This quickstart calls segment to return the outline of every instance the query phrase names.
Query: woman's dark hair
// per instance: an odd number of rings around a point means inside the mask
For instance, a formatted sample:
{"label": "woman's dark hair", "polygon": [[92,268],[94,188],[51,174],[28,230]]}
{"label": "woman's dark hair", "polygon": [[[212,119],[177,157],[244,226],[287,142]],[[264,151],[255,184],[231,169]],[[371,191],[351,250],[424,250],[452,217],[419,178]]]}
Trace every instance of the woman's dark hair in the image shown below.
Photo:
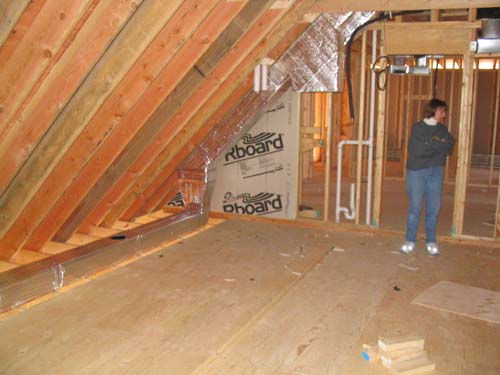
{"label": "woman's dark hair", "polygon": [[425,105],[423,114],[424,118],[429,118],[434,117],[435,113],[438,108],[447,108],[447,106],[446,102],[439,99],[433,98],[435,99],[432,99]]}

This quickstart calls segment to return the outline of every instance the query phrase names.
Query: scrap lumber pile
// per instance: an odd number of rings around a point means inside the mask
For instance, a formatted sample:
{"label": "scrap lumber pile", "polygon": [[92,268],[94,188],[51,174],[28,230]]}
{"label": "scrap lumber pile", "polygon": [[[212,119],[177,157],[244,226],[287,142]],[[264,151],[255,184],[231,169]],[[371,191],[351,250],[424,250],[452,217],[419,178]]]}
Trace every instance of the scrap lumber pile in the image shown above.
{"label": "scrap lumber pile", "polygon": [[406,375],[425,374],[432,373],[435,369],[435,363],[431,362],[428,358],[424,348],[424,339],[419,337],[407,338],[395,337],[397,338],[388,338],[380,337],[377,345],[373,347],[368,345],[363,345],[362,357],[370,363],[380,362],[394,373]]}

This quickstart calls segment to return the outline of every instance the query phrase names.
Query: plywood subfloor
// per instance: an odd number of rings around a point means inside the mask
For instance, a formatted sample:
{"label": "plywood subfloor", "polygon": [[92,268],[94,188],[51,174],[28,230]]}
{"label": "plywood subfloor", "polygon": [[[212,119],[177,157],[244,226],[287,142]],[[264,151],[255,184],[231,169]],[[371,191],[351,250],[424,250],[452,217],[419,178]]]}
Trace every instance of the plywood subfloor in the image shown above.
{"label": "plywood subfloor", "polygon": [[425,338],[428,352],[437,365],[437,374],[499,374],[500,328],[496,325],[428,309],[410,303],[417,295],[443,278],[497,291],[500,274],[500,255],[498,251],[443,244],[442,256],[436,259],[426,256],[421,250],[409,257],[394,252],[401,239],[360,233],[334,232],[231,220],[199,234],[0,322],[0,374],[160,374],[275,375],[386,374],[388,370],[362,361],[360,353],[362,344],[376,341],[379,335],[415,334]]}

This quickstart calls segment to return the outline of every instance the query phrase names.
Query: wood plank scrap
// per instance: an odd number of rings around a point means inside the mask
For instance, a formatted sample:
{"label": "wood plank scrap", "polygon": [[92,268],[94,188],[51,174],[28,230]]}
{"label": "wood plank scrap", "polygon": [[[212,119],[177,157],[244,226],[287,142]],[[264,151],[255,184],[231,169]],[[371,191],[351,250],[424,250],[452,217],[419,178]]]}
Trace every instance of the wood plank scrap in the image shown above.
{"label": "wood plank scrap", "polygon": [[384,366],[389,369],[398,374],[408,375],[429,373],[435,369],[435,363],[429,360],[424,349],[424,339],[420,337],[390,337],[386,338],[382,337],[378,339],[378,348],[381,361]]}

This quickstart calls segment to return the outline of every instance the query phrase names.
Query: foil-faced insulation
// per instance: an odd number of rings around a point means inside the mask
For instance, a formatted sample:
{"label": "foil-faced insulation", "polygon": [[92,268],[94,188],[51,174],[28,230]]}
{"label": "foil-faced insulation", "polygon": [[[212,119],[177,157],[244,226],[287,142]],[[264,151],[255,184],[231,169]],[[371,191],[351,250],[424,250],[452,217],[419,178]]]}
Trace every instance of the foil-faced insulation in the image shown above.
{"label": "foil-faced insulation", "polygon": [[310,92],[341,91],[343,87],[343,63],[344,59],[343,46],[343,39],[341,34],[335,27],[328,15],[322,14],[315,20],[297,40],[291,48],[282,57],[278,62],[273,65],[272,70],[277,69],[289,75],[292,82],[292,90],[300,92]]}
{"label": "foil-faced insulation", "polygon": [[374,12],[349,12],[334,14],[321,14],[307,29],[273,67],[289,75],[292,81],[292,90],[299,92],[338,92],[343,90],[344,66],[344,45],[354,30],[373,16]]}

